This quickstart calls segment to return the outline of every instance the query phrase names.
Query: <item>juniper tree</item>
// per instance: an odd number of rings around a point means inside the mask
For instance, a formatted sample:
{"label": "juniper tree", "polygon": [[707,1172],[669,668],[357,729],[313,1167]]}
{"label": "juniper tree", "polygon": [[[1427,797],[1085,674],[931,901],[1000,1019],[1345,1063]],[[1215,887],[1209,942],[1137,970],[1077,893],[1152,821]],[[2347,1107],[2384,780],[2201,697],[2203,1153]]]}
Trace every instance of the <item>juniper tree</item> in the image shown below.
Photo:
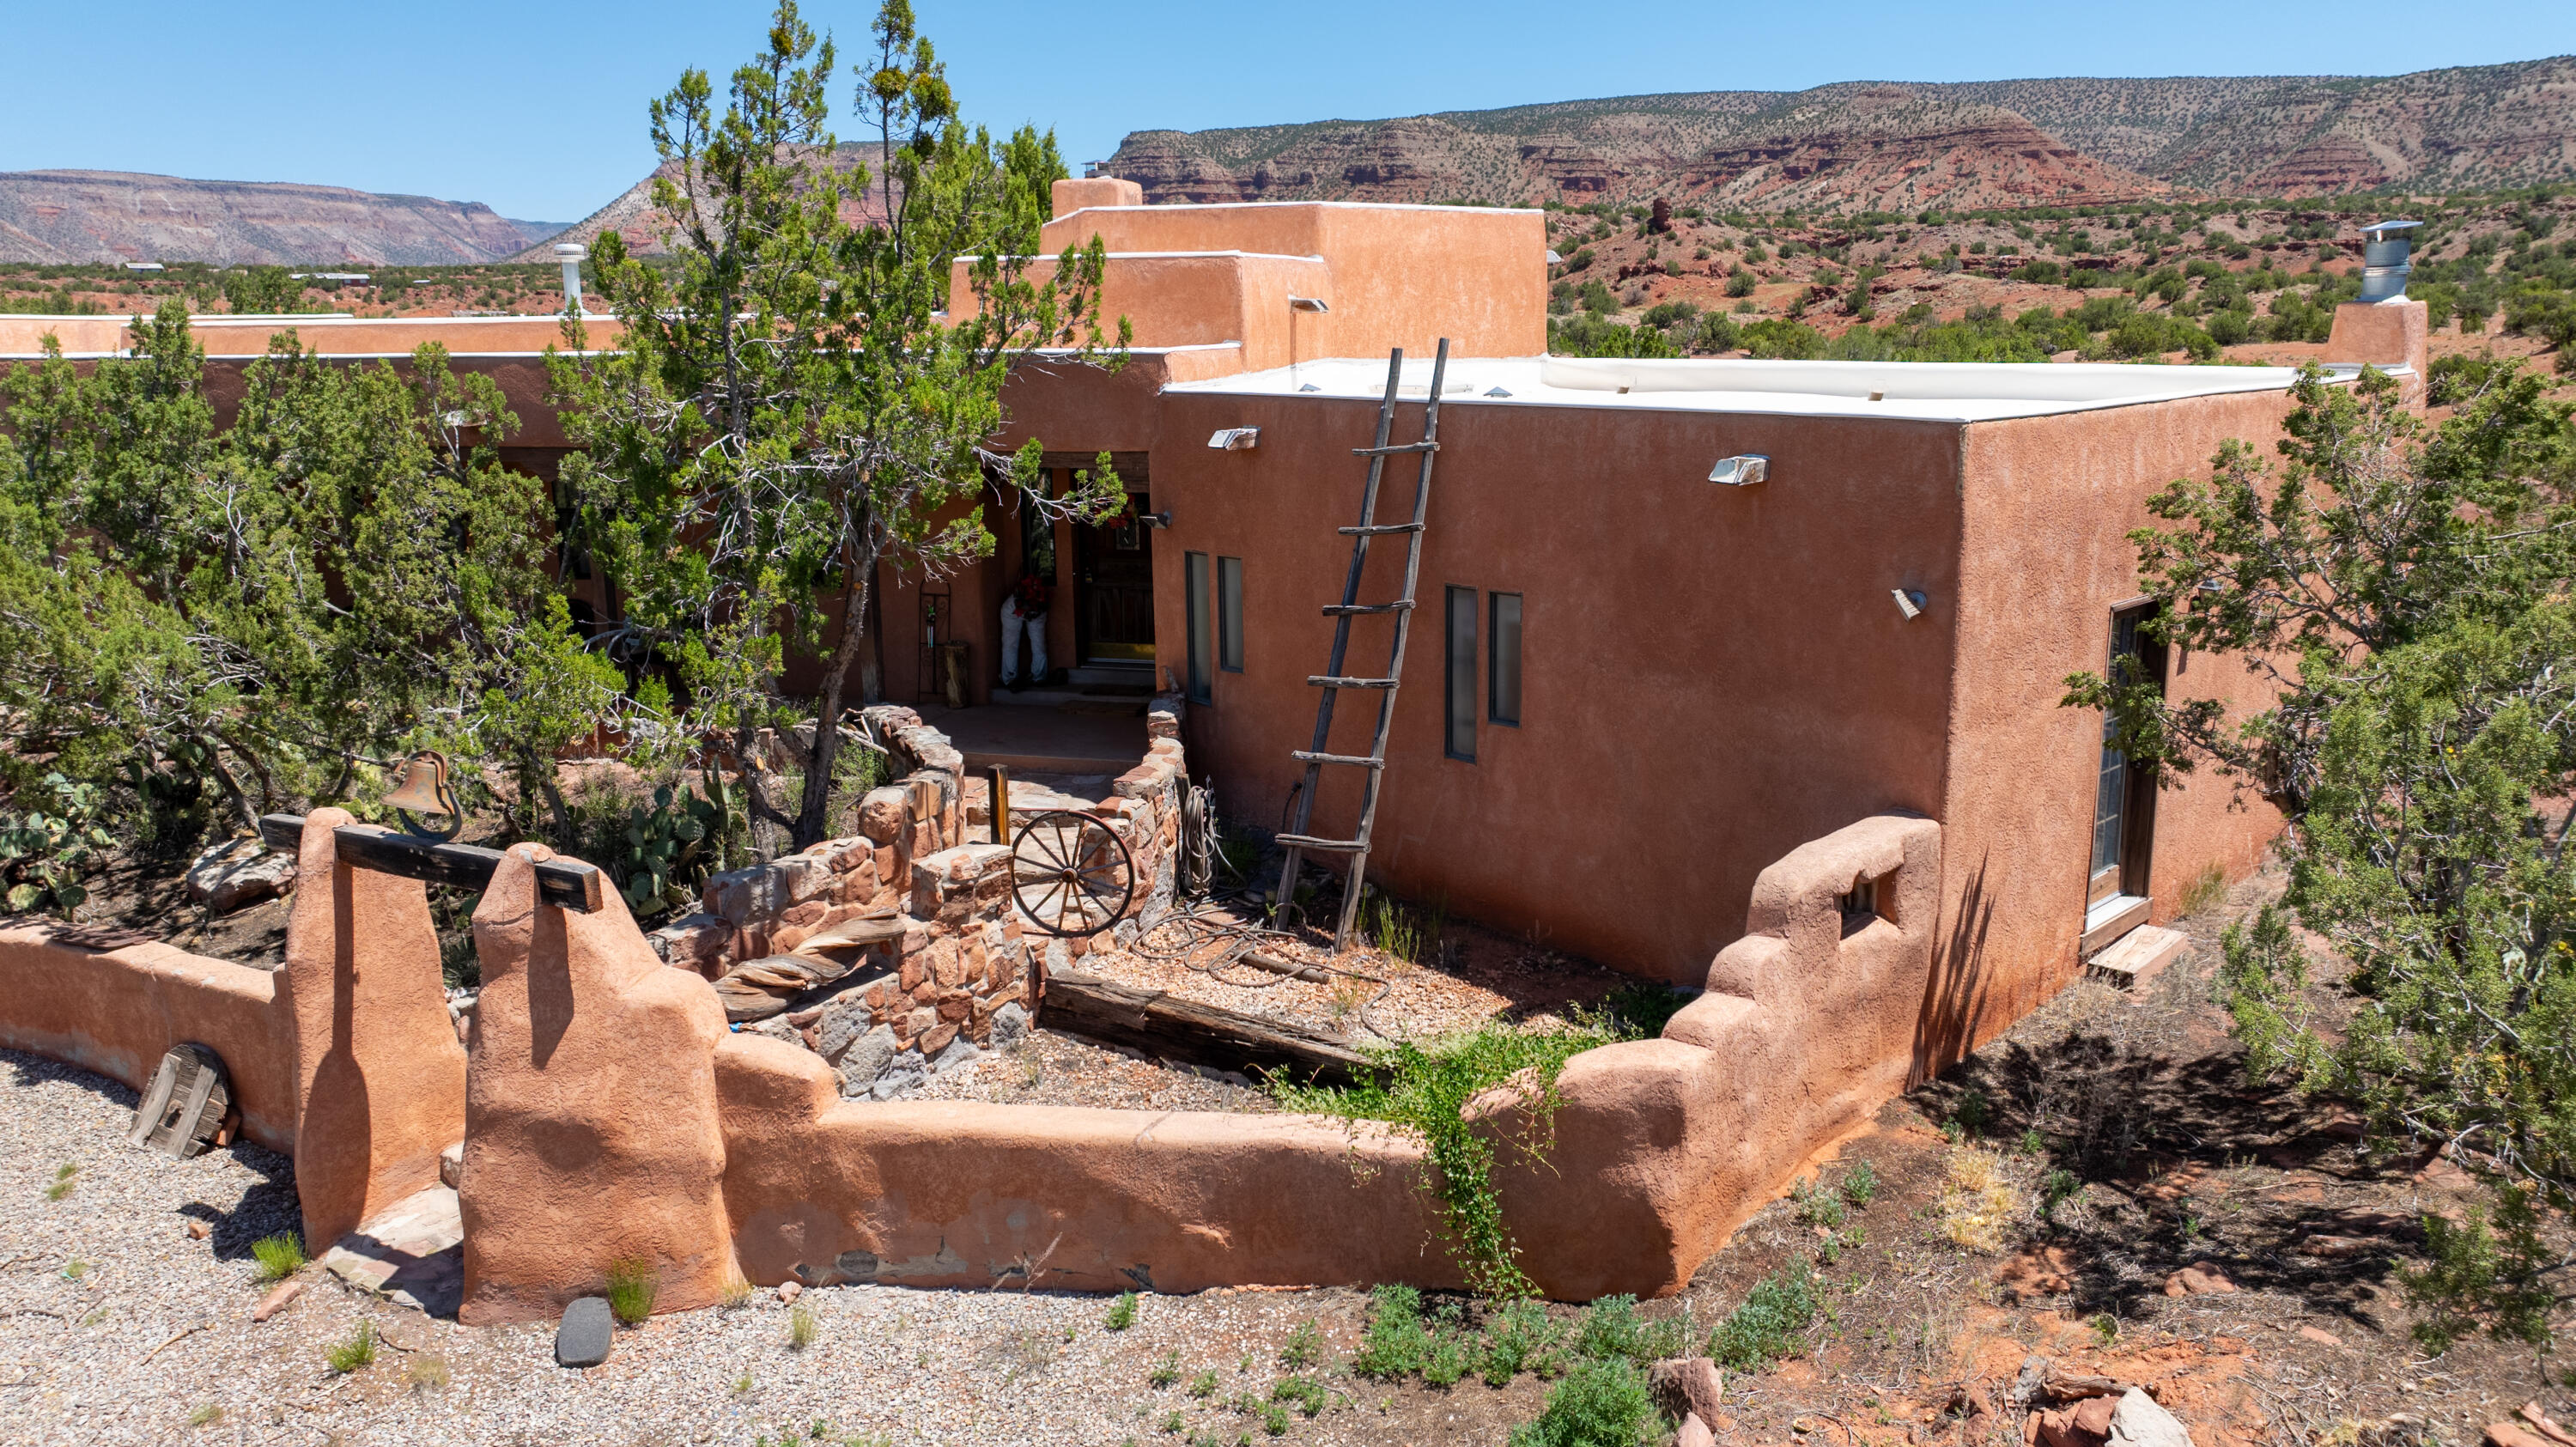
{"label": "juniper tree", "polygon": [[19,775],[43,766],[95,781],[124,781],[145,795],[209,783],[236,824],[290,801],[352,802],[369,772],[418,747],[436,747],[514,776],[513,803],[524,826],[551,791],[555,755],[616,712],[615,672],[584,650],[545,568],[547,496],[538,480],[500,467],[494,445],[517,425],[490,379],[455,373],[435,344],[417,350],[408,369],[319,359],[284,332],[242,370],[236,418],[220,430],[184,310],[174,301],[152,320],[135,319],[132,351],[82,372],[50,346],[44,360],[0,375],[0,702],[9,732],[5,768]]}
{"label": "juniper tree", "polygon": [[[2164,604],[2150,631],[2191,651],[2237,656],[2275,696],[2271,706],[2241,717],[2212,701],[2167,702],[2155,681],[2123,672],[2071,677],[2068,705],[2109,710],[2114,745],[2159,768],[2169,785],[2202,763],[2271,797],[2286,817],[2284,903],[2226,932],[2220,984],[2253,1072],[2358,1102],[2378,1139],[2449,1148],[2495,1189],[2494,1231],[2483,1213],[2460,1226],[2428,1217],[2433,1265],[2408,1281],[2428,1313],[2420,1334],[2444,1342],[2475,1313],[2501,1334],[2543,1343],[2575,1260],[2542,1239],[2537,1206],[2576,1207],[2576,861],[2565,849],[2576,785],[2576,463],[2566,409],[2536,379],[2505,365],[2431,430],[2398,405],[2396,383],[2370,370],[2348,388],[2303,371],[2276,464],[2240,441],[2222,447],[2209,483],[2174,482],[2150,503],[2169,526],[2134,532],[2144,583]],[[2349,1015],[2332,1038],[2320,1029],[2291,913],[2351,961]]]}
{"label": "juniper tree", "polygon": [[[653,191],[671,258],[649,261],[606,232],[594,252],[597,286],[623,327],[614,352],[586,353],[576,318],[554,374],[568,430],[587,449],[566,468],[580,500],[584,539],[622,596],[616,645],[675,673],[691,718],[731,732],[740,755],[786,704],[785,668],[799,657],[819,669],[814,742],[792,813],[759,782],[745,792],[754,816],[788,828],[797,848],[826,837],[842,710],[854,671],[868,700],[879,692],[870,597],[881,564],[943,574],[992,549],[979,500],[988,485],[1015,488],[1033,501],[1032,515],[1106,515],[1123,495],[1104,458],[1070,497],[1049,498],[1039,486],[1038,443],[1004,456],[987,444],[1003,426],[1002,383],[1034,348],[1060,348],[1077,364],[1097,356],[1100,245],[1068,250],[1043,274],[1029,262],[1063,165],[1052,138],[1025,127],[1002,142],[960,120],[937,58],[902,0],[888,0],[871,27],[872,48],[852,69],[870,144],[842,147],[828,127],[836,49],[781,2],[761,54],[733,73],[721,114],[706,73],[692,69],[649,109],[659,168]],[[945,316],[952,264],[961,261],[978,305],[970,318]]]}

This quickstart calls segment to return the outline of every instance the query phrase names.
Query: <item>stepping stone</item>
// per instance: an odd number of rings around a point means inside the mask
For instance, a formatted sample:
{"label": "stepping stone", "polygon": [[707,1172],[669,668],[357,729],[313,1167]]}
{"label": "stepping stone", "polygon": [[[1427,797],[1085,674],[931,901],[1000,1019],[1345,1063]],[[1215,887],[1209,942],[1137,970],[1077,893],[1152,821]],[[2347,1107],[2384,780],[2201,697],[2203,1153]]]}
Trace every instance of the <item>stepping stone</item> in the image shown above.
{"label": "stepping stone", "polygon": [[463,1236],[460,1204],[454,1189],[438,1186],[425,1189],[379,1213],[334,1245],[322,1258],[322,1265],[355,1287],[433,1317],[454,1318],[462,1297],[461,1247]]}
{"label": "stepping stone", "polygon": [[2088,970],[2118,988],[2132,989],[2149,981],[2183,953],[2189,942],[2181,932],[2160,927],[2140,925],[2088,960]]}
{"label": "stepping stone", "polygon": [[574,1301],[567,1307],[559,1325],[555,1349],[557,1364],[571,1368],[585,1368],[599,1365],[607,1359],[613,1335],[614,1320],[607,1298],[598,1296],[587,1296]]}

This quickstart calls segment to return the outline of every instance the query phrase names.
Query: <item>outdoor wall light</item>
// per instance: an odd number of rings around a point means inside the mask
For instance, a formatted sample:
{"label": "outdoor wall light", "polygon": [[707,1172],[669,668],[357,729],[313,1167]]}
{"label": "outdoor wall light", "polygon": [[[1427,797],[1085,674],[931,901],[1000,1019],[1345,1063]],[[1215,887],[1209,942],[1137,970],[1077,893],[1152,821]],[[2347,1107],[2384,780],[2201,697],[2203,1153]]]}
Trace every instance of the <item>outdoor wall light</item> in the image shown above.
{"label": "outdoor wall light", "polygon": [[1767,479],[1768,455],[1748,454],[1723,458],[1717,462],[1708,476],[1710,482],[1728,486],[1747,486],[1763,482]]}
{"label": "outdoor wall light", "polygon": [[1259,427],[1236,427],[1218,430],[1211,435],[1208,445],[1211,449],[1234,451],[1255,449],[1259,444],[1260,431]]}
{"label": "outdoor wall light", "polygon": [[1920,615],[1928,605],[1928,595],[1918,590],[1899,588],[1891,590],[1892,596],[1904,619],[1909,621]]}
{"label": "outdoor wall light", "polygon": [[1171,527],[1172,517],[1171,511],[1167,508],[1153,513],[1139,514],[1139,521],[1148,526],[1159,530]]}
{"label": "outdoor wall light", "polygon": [[1323,299],[1302,297],[1290,295],[1287,302],[1293,311],[1321,314],[1329,312],[1329,306]]}

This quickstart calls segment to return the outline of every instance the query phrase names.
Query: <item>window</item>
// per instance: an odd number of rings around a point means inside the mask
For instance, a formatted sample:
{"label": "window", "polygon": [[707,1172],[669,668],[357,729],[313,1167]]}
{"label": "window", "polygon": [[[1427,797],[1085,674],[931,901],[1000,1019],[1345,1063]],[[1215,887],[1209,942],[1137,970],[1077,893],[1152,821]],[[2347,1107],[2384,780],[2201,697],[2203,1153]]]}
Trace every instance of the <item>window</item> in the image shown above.
{"label": "window", "polygon": [[1185,553],[1185,602],[1187,642],[1187,696],[1191,701],[1204,704],[1212,701],[1212,679],[1208,598],[1209,576],[1208,555],[1196,552]]}
{"label": "window", "polygon": [[1219,556],[1217,560],[1217,633],[1218,663],[1221,670],[1240,673],[1244,670],[1243,623],[1243,561],[1239,558]]}
{"label": "window", "polygon": [[1452,586],[1446,589],[1446,738],[1445,753],[1452,758],[1473,761],[1475,757],[1477,702],[1476,669],[1477,594],[1474,588]]}
{"label": "window", "polygon": [[1490,621],[1488,640],[1488,721],[1517,727],[1521,721],[1521,657],[1522,595],[1495,592],[1489,595]]}

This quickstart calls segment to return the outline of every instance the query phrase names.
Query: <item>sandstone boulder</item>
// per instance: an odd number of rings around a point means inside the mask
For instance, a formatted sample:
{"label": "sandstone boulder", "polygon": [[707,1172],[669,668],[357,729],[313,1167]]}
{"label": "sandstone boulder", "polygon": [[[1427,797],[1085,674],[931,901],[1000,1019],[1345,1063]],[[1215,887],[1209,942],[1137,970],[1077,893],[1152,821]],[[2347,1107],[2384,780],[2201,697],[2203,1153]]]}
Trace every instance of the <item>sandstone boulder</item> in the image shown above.
{"label": "sandstone boulder", "polygon": [[296,877],[297,862],[292,854],[269,852],[262,841],[252,836],[220,842],[195,857],[184,874],[187,896],[216,914],[228,913],[249,904],[286,893]]}

